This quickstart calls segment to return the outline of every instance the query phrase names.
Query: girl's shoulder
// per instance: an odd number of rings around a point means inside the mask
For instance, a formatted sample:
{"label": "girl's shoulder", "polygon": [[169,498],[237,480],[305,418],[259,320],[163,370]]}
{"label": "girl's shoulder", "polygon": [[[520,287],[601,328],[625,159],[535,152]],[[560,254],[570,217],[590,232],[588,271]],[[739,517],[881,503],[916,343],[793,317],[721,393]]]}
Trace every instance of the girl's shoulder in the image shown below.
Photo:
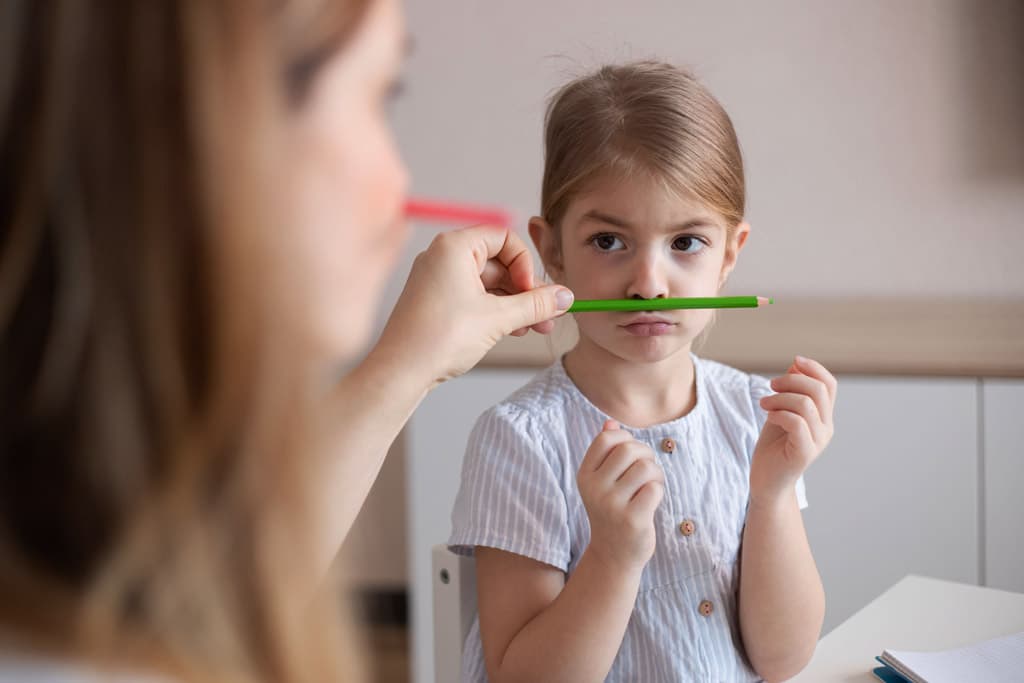
{"label": "girl's shoulder", "polygon": [[[573,395],[573,386],[559,363],[541,371],[528,382],[503,400],[487,409],[478,417],[468,437],[464,467],[478,467],[497,458],[501,461],[502,467],[519,466],[529,469],[528,464],[545,461],[554,468],[565,458],[569,443],[565,435],[579,431],[586,420],[586,407],[580,405]],[[597,430],[588,426],[589,431]]]}
{"label": "girl's shoulder", "polygon": [[746,372],[720,362],[694,356],[694,362],[699,365],[709,383],[715,387],[727,392],[740,393],[763,389],[769,386],[769,379],[763,376]]}
{"label": "girl's shoulder", "polygon": [[693,356],[700,379],[700,389],[704,390],[706,399],[717,406],[730,408],[746,416],[756,415],[760,410],[759,401],[763,396],[773,393],[768,378],[760,375],[748,373],[720,362]]}
{"label": "girl's shoulder", "polygon": [[510,423],[524,430],[532,430],[538,427],[547,427],[573,412],[571,408],[580,402],[577,397],[578,391],[566,374],[560,360],[542,370],[523,386],[498,403],[484,411],[478,419],[478,424],[496,421]]}

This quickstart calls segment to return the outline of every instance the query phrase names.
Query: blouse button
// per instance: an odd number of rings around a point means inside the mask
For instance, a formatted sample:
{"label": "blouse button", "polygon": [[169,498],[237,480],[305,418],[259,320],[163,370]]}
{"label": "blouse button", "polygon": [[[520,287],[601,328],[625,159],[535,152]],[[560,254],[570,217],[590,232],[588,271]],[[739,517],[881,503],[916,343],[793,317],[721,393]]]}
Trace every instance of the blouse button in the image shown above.
{"label": "blouse button", "polygon": [[666,438],[662,440],[661,445],[662,450],[666,453],[673,453],[676,447],[675,441],[670,438]]}
{"label": "blouse button", "polygon": [[700,603],[698,610],[702,616],[707,617],[711,615],[713,611],[713,605],[709,600],[705,600]]}
{"label": "blouse button", "polygon": [[691,536],[695,531],[695,523],[691,520],[687,519],[682,522],[679,526],[680,531],[683,536]]}

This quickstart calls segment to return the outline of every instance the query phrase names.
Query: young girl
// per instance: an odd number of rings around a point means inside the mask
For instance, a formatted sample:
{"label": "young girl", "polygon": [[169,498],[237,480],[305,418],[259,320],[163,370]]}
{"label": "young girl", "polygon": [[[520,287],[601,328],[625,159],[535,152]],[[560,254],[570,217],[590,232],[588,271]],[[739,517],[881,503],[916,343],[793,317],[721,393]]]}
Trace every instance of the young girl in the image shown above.
{"label": "young girl", "polygon": [[[836,380],[821,364],[798,356],[785,374],[770,381],[692,355],[691,345],[713,318],[709,310],[578,314],[579,343],[559,361],[479,419],[469,441],[449,545],[476,555],[479,619],[468,636],[463,664],[465,681],[775,681],[791,677],[808,662],[819,634],[825,605],[822,588],[799,513],[806,504],[801,474],[831,439]],[[744,176],[735,131],[720,104],[689,74],[668,64],[644,62],[606,68],[566,85],[555,97],[547,114],[542,216],[532,219],[529,230],[551,279],[572,289],[578,299],[714,296],[723,286],[751,229],[744,218]]]}

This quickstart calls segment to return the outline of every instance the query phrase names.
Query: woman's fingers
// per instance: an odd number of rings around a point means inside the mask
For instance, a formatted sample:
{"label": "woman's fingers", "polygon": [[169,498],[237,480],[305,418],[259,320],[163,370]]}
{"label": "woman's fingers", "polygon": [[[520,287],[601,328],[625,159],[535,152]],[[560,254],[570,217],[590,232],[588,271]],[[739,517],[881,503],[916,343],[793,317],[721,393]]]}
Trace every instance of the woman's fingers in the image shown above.
{"label": "woman's fingers", "polygon": [[548,334],[552,332],[556,322],[552,320],[548,320],[534,325],[529,328],[541,334]]}
{"label": "woman's fingers", "polygon": [[[513,284],[509,271],[493,260],[488,263],[480,277],[487,293],[497,296],[508,296],[521,293]],[[555,324],[554,320],[545,320],[531,326],[519,328],[509,334],[516,336],[523,336],[531,329],[541,334],[549,334],[554,328]],[[533,287],[543,287],[546,283],[540,282],[535,282]]]}
{"label": "woman's fingers", "polygon": [[543,324],[564,313],[573,301],[572,293],[566,288],[558,286],[535,286],[533,267],[533,258],[525,242],[514,232],[506,228],[498,228],[487,226],[478,226],[448,233],[448,248],[468,248],[473,255],[485,290],[494,289],[515,292],[496,305],[502,320],[506,322],[501,332],[507,334],[524,327],[530,327],[540,324],[542,330],[550,331],[550,327]]}
{"label": "woman's fingers", "polygon": [[548,321],[565,313],[574,300],[570,290],[558,285],[552,285],[532,289],[514,295],[495,297],[491,302],[498,320],[500,334],[507,334],[522,327],[528,327]]}
{"label": "woman's fingers", "polygon": [[483,269],[480,274],[481,281],[485,290],[491,293],[507,295],[521,291],[515,284],[509,271],[505,266],[493,259],[486,262]]}
{"label": "woman's fingers", "polygon": [[[430,387],[468,371],[505,335],[538,325],[540,331],[550,331],[551,326],[544,323],[564,313],[573,301],[572,292],[561,286],[533,287],[533,268],[530,254],[522,240],[505,229],[478,227],[438,234],[427,249],[416,257],[406,283],[377,345],[391,356],[407,359],[417,371],[418,379]],[[513,292],[506,296],[488,293],[489,289],[496,293]]]}
{"label": "woman's fingers", "polygon": [[492,260],[508,271],[511,281],[520,291],[530,289],[533,283],[533,259],[525,241],[510,229],[490,226],[476,226],[450,232],[453,241],[466,245],[472,252],[477,263],[478,271],[483,274],[488,262]]}

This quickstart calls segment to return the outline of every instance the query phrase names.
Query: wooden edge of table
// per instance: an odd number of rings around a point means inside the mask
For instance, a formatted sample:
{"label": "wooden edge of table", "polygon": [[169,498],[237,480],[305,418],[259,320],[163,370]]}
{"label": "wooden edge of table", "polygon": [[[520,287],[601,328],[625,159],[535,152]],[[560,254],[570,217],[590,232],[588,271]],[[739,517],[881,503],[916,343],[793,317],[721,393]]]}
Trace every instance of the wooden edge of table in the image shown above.
{"label": "wooden edge of table", "polygon": [[[694,344],[697,354],[751,372],[783,372],[796,353],[817,359],[837,374],[1024,378],[1024,298],[991,300],[953,299],[851,299],[835,300],[813,299],[793,300],[777,299],[775,304],[759,309],[719,310],[703,344]],[[481,367],[545,367],[575,343],[575,325],[568,319],[549,337],[531,333],[524,337],[503,339],[483,360]]]}

